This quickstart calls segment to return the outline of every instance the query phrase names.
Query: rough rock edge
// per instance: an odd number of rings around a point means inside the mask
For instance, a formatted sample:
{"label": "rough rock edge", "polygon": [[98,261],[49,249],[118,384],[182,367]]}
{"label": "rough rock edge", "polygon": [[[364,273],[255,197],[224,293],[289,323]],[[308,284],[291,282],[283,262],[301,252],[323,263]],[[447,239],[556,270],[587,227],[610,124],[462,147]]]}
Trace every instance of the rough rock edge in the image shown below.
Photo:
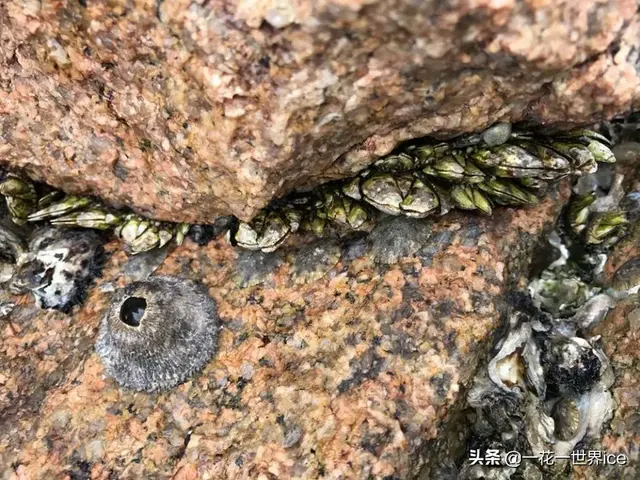
{"label": "rough rock edge", "polygon": [[[246,221],[274,197],[302,184],[313,185],[357,171],[407,139],[430,135],[448,135],[480,130],[496,121],[526,121],[560,127],[592,123],[640,105],[640,76],[638,72],[639,17],[635,0],[556,2],[542,8],[531,2],[484,2],[474,7],[429,1],[417,7],[388,0],[351,2],[340,7],[326,2],[241,2],[234,6],[212,1],[204,5],[181,1],[144,4],[130,11],[124,1],[82,6],[80,2],[42,9],[39,2],[11,2],[0,6],[0,34],[4,55],[0,57],[0,111],[5,117],[1,125],[0,152],[4,163],[23,168],[33,177],[73,193],[96,194],[116,206],[128,205],[157,219],[209,224],[218,213],[232,213]],[[135,38],[135,45],[121,39]]]}

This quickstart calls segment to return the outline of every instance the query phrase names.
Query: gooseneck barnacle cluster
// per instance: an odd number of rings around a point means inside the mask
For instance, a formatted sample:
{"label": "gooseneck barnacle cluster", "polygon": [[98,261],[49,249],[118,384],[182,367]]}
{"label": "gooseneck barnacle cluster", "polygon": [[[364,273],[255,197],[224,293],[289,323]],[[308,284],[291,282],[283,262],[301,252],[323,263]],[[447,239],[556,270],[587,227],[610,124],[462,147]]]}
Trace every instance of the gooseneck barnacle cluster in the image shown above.
{"label": "gooseneck barnacle cluster", "polygon": [[[380,213],[418,218],[444,214],[453,208],[478,211],[490,215],[496,206],[526,206],[536,204],[549,184],[567,176],[595,172],[599,161],[610,163],[616,161],[607,138],[593,131],[582,129],[551,135],[512,131],[510,124],[497,124],[480,134],[467,135],[448,141],[418,140],[381,159],[354,177],[329,183],[305,193],[294,192],[271,203],[249,222],[232,219],[229,238],[233,245],[252,250],[273,251],[283,244],[290,235],[300,230],[322,236],[328,228],[341,229],[362,229]],[[47,222],[55,226],[112,230],[134,254],[165,246],[172,238],[180,245],[189,231],[190,225],[149,220],[132,213],[123,213],[108,208],[98,200],[51,191],[39,196],[32,182],[10,173],[0,185],[13,221],[18,224]],[[588,226],[587,240],[597,244],[602,240],[603,232],[626,222],[624,215],[609,214],[599,217]],[[585,212],[590,200],[586,197],[575,208],[576,220],[587,229]]]}

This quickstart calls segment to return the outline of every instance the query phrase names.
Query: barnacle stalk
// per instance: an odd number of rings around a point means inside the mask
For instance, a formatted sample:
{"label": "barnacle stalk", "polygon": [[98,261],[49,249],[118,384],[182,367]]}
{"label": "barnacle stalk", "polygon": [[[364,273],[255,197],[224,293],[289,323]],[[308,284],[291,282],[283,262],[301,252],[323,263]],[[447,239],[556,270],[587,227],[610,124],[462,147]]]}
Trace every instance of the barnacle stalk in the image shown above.
{"label": "barnacle stalk", "polygon": [[33,222],[41,221],[47,219],[53,219],[89,206],[94,203],[91,198],[72,195],[68,195],[60,201],[53,203],[49,203],[49,205],[40,209],[28,216],[28,221]]}
{"label": "barnacle stalk", "polygon": [[52,219],[50,223],[55,226],[67,226],[88,228],[102,230],[106,230],[120,223],[120,217],[109,212],[98,208],[93,208],[77,212],[62,216]]}
{"label": "barnacle stalk", "polygon": [[586,239],[589,244],[601,244],[608,238],[610,238],[623,232],[624,226],[628,223],[628,219],[623,211],[618,210],[614,211],[598,213],[592,217],[586,230]]}

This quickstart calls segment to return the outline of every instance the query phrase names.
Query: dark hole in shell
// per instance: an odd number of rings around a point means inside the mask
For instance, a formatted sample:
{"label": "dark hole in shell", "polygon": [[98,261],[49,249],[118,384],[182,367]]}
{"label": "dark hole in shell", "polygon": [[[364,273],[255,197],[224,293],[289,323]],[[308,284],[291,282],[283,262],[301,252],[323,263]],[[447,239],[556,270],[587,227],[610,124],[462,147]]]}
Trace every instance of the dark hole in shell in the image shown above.
{"label": "dark hole in shell", "polygon": [[134,327],[138,327],[147,307],[147,303],[145,299],[140,297],[128,297],[123,303],[120,310],[120,320],[127,325]]}

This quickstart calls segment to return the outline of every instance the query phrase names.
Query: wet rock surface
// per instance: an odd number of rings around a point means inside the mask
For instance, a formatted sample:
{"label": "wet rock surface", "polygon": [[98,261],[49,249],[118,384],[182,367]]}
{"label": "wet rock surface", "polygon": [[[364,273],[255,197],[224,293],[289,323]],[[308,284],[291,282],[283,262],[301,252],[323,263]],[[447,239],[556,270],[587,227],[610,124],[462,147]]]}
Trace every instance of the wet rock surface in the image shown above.
{"label": "wet rock surface", "polygon": [[271,200],[302,184],[313,185],[358,171],[405,140],[432,134],[442,136],[481,130],[496,121],[532,120],[536,123],[561,126],[598,121],[639,105],[638,43],[640,24],[635,0],[542,2],[526,1],[449,2],[367,1],[339,2],[284,1],[198,2],[186,0],[167,2],[43,2],[24,0],[0,4],[0,156],[2,163],[25,169],[30,176],[72,193],[95,194],[117,207],[127,205],[156,219],[210,224],[218,214],[233,214],[246,221]]}
{"label": "wet rock surface", "polygon": [[[287,247],[275,261],[247,257],[220,238],[200,246],[190,240],[170,253],[153,275],[170,275],[202,281],[215,301],[222,328],[218,334],[218,353],[199,375],[171,391],[157,395],[121,390],[107,375],[93,347],[101,321],[115,289],[131,282],[127,257],[115,241],[104,246],[109,254],[103,273],[81,307],[75,307],[72,316],[36,309],[28,297],[11,297],[16,306],[2,321],[3,342],[0,351],[0,462],[3,476],[33,478],[144,478],[173,475],[177,478],[264,478],[277,477],[414,478],[434,453],[425,449],[429,441],[444,433],[443,426],[493,340],[494,330],[500,323],[503,293],[523,281],[536,238],[553,222],[569,192],[565,187],[533,209],[504,209],[492,219],[455,212],[435,221],[423,246],[392,265],[376,261],[372,246],[363,235],[344,239],[339,260],[334,246],[317,253],[304,245]],[[259,275],[249,276],[250,264],[262,265]],[[295,252],[302,252],[305,259],[297,261]]]}

